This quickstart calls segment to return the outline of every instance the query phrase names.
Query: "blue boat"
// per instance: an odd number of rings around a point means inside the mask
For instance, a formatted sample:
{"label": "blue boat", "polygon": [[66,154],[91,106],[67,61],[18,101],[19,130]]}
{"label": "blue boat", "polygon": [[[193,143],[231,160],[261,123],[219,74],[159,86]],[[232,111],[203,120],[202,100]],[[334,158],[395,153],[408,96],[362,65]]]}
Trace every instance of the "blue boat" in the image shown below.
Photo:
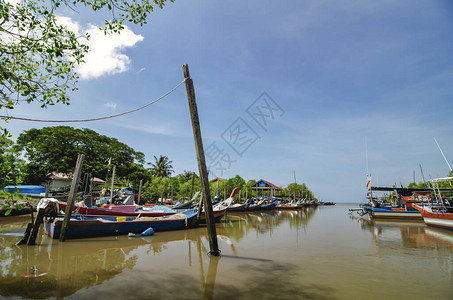
{"label": "blue boat", "polygon": [[35,195],[39,195],[46,192],[46,188],[44,186],[32,185],[25,185],[15,186],[11,185],[13,186],[7,186],[2,189],[6,192],[17,192],[22,194]]}
{"label": "blue boat", "polygon": [[362,206],[362,209],[365,214],[368,213],[372,217],[378,219],[388,219],[411,220],[423,220],[422,216],[419,211],[416,210],[411,207],[404,208],[388,207],[376,208],[369,206]]}
{"label": "blue boat", "polygon": [[277,200],[275,200],[271,203],[267,204],[261,206],[258,210],[262,211],[265,210],[273,210],[277,205]]}
{"label": "blue boat", "polygon": [[[79,216],[71,219],[66,230],[66,238],[83,238],[100,236],[123,235],[131,233],[139,234],[152,227],[155,232],[171,230],[178,230],[192,227],[197,224],[197,210],[189,210],[184,212],[167,216],[159,217],[143,217],[139,218],[129,217],[108,217],[98,218]],[[63,218],[59,217],[57,218],[49,218],[44,223],[44,229],[46,234],[55,239],[59,239],[63,222]]]}

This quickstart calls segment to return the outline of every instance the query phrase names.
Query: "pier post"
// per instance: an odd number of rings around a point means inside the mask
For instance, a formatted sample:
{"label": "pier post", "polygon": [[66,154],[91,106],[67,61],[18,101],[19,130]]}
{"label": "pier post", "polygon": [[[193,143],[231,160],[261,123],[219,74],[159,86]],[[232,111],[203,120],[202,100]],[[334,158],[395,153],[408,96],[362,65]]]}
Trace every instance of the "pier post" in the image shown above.
{"label": "pier post", "polygon": [[59,240],[61,241],[59,242],[64,242],[66,239],[66,232],[69,225],[70,218],[72,213],[72,209],[75,201],[75,195],[77,191],[77,188],[80,177],[84,159],[84,154],[79,154],[78,157],[74,173],[72,182],[71,183],[70,191],[68,196],[67,205],[65,212],[65,214],[62,226]]}
{"label": "pier post", "polygon": [[199,119],[194,89],[193,82],[190,76],[188,65],[184,63],[183,68],[183,73],[185,80],[186,89],[192,125],[196,152],[200,178],[203,202],[205,209],[206,221],[209,240],[210,248],[210,254],[216,256],[220,256],[220,252],[218,245],[214,216],[213,212],[208,174],[203,146]]}

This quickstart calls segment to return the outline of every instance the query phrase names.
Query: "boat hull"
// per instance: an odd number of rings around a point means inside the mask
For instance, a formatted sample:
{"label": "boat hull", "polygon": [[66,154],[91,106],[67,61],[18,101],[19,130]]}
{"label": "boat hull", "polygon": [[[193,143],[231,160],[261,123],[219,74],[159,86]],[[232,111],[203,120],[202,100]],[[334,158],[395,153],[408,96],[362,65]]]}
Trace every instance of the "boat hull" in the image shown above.
{"label": "boat hull", "polygon": [[241,212],[245,211],[246,205],[247,204],[242,204],[240,205],[234,205],[230,206],[227,210],[229,212]]}
{"label": "boat hull", "polygon": [[[72,210],[73,213],[77,213],[81,215],[88,216],[127,216],[136,217],[140,216],[145,217],[158,217],[162,216],[171,215],[175,212],[163,212],[141,211],[135,211],[131,212],[119,211],[112,210],[107,208],[93,207],[74,206]],[[65,210],[67,206],[67,202],[63,202],[59,201],[58,205],[61,209]]]}
{"label": "boat hull", "polygon": [[429,207],[425,207],[415,206],[416,209],[419,210],[423,218],[423,219],[428,226],[444,229],[451,230],[453,230],[453,213],[450,213],[442,211],[434,211],[430,208]]}
{"label": "boat hull", "polygon": [[[196,217],[197,215],[195,211],[184,212],[184,216],[168,216],[162,217],[137,219],[124,217],[110,218],[91,218],[71,219],[66,230],[66,238],[70,239],[117,235],[132,233],[140,233],[152,227],[155,232],[161,231],[185,229],[196,225],[197,221]],[[48,220],[44,223],[44,229],[46,234],[55,239],[60,237],[63,220],[61,217],[52,221]]]}
{"label": "boat hull", "polygon": [[[213,211],[214,219],[215,222],[220,222],[222,218],[223,218],[227,211],[227,209],[222,209],[224,210],[215,210]],[[206,215],[204,211],[200,213],[199,223],[203,224],[206,223]]]}
{"label": "boat hull", "polygon": [[378,219],[389,219],[412,220],[423,220],[423,218],[419,211],[415,210],[414,211],[410,210],[398,209],[387,209],[368,207],[363,207],[364,210],[369,212],[372,217]]}

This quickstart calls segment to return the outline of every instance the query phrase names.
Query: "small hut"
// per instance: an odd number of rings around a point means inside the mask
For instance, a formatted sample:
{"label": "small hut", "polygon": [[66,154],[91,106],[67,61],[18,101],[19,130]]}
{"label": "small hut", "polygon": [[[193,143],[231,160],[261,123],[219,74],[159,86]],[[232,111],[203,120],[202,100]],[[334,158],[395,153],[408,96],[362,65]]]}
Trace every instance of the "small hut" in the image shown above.
{"label": "small hut", "polygon": [[267,196],[269,200],[273,200],[271,199],[276,196],[280,196],[283,191],[283,189],[268,181],[261,179],[256,182],[256,183],[252,185],[252,190],[253,188],[256,192],[257,197],[262,197]]}

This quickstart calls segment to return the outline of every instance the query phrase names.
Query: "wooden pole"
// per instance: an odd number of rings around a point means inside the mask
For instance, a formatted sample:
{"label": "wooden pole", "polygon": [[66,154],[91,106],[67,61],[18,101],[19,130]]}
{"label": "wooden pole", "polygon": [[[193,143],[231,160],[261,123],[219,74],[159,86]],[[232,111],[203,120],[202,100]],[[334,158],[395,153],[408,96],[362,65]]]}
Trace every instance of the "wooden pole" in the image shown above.
{"label": "wooden pole", "polygon": [[219,179],[218,179],[216,184],[216,188],[215,195],[217,198],[218,194],[219,184]]}
{"label": "wooden pole", "polygon": [[137,204],[138,205],[140,204],[141,194],[142,184],[143,180],[140,180],[139,185],[138,195]]}
{"label": "wooden pole", "polygon": [[196,152],[200,178],[203,201],[205,209],[206,221],[210,247],[210,254],[216,256],[220,256],[220,252],[218,246],[214,216],[213,212],[208,174],[206,164],[199,119],[198,114],[194,89],[193,82],[190,76],[188,65],[184,63],[183,68],[183,73],[185,80],[186,89],[192,125]]}
{"label": "wooden pole", "polygon": [[173,194],[174,190],[173,192],[173,186],[171,186],[171,198],[170,196],[172,204],[173,202],[173,196],[174,192]]}
{"label": "wooden pole", "polygon": [[164,202],[164,198],[163,200],[164,195],[166,180],[165,176],[164,178],[163,189],[162,188],[161,197],[161,204],[164,205],[165,205]]}
{"label": "wooden pole", "polygon": [[77,191],[77,187],[80,177],[84,159],[84,154],[79,154],[78,157],[71,185],[70,190],[68,197],[66,210],[65,211],[65,215],[62,226],[59,241],[64,242],[66,238],[66,233],[68,225],[69,227],[69,222],[71,215],[75,199],[75,195]]}
{"label": "wooden pole", "polygon": [[190,199],[191,199],[193,198],[194,186],[195,173],[193,171],[192,174],[192,179],[191,186]]}
{"label": "wooden pole", "polygon": [[116,167],[114,164],[112,174],[111,188],[110,191],[110,197],[109,201],[112,205],[113,203],[113,197],[114,183],[115,173]]}

